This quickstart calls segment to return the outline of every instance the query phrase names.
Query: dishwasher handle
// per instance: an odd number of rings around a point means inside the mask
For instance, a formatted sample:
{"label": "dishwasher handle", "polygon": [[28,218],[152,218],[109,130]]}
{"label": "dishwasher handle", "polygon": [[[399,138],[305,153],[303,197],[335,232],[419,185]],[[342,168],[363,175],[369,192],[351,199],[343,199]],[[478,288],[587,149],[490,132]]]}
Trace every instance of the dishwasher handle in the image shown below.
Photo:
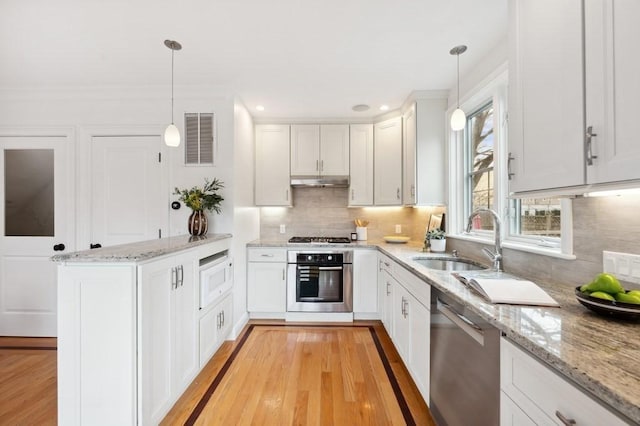
{"label": "dishwasher handle", "polygon": [[437,308],[443,315],[460,328],[468,335],[481,345],[484,346],[484,332],[482,328],[466,317],[464,315],[457,312],[448,304],[439,299],[437,301]]}

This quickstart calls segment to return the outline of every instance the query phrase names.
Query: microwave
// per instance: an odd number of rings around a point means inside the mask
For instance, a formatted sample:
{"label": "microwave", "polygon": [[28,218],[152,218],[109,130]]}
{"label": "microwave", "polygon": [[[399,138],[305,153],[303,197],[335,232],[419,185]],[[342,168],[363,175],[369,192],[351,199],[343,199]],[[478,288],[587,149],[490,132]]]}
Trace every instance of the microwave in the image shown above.
{"label": "microwave", "polygon": [[204,310],[215,303],[219,298],[232,288],[233,284],[233,276],[232,261],[224,251],[222,254],[212,256],[212,258],[203,259],[200,263],[199,282],[199,309]]}

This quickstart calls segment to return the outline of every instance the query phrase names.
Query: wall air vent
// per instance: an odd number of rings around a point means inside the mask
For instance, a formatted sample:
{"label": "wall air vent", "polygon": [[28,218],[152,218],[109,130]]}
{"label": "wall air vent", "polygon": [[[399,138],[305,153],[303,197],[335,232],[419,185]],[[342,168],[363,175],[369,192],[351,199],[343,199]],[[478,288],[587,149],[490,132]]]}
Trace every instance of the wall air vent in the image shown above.
{"label": "wall air vent", "polygon": [[212,165],[214,162],[215,122],[213,113],[185,113],[185,164],[197,165],[201,164],[206,165]]}

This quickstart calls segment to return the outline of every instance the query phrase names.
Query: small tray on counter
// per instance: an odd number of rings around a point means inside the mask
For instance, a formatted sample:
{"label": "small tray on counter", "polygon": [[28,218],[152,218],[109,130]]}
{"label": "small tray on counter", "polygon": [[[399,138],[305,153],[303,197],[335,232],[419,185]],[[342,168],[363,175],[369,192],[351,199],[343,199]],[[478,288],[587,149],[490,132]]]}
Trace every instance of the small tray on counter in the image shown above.
{"label": "small tray on counter", "polygon": [[628,319],[640,319],[640,305],[615,301],[611,301],[603,299],[592,297],[580,291],[580,286],[575,288],[575,293],[578,300],[582,305],[599,314],[607,316]]}
{"label": "small tray on counter", "polygon": [[407,236],[393,235],[383,236],[384,241],[388,242],[389,243],[407,243],[410,239],[411,238]]}

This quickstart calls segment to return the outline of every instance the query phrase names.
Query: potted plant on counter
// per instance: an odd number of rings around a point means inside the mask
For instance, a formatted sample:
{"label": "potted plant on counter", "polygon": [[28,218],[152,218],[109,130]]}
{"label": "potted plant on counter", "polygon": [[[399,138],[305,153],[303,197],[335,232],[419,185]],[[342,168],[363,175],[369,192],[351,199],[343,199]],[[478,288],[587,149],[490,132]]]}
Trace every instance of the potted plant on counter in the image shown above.
{"label": "potted plant on counter", "polygon": [[446,235],[444,231],[440,229],[433,229],[427,232],[427,238],[432,251],[435,252],[444,252],[446,247]]}
{"label": "potted plant on counter", "polygon": [[179,190],[176,186],[174,194],[180,195],[179,200],[193,210],[188,221],[188,229],[190,234],[196,236],[205,235],[208,229],[208,221],[204,210],[213,211],[219,214],[221,210],[220,204],[224,199],[218,192],[225,184],[216,178],[211,181],[205,178],[205,184],[202,188],[194,186],[190,189]]}

